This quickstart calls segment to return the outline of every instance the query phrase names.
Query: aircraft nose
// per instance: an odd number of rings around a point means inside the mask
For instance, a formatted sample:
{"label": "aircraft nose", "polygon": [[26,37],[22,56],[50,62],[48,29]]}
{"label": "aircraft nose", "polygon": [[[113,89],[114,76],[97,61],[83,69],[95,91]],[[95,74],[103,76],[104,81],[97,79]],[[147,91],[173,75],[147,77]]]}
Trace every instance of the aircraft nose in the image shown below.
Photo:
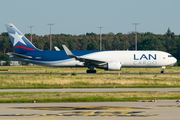
{"label": "aircraft nose", "polygon": [[176,63],[177,61],[177,60],[174,56],[173,58],[173,62]]}
{"label": "aircraft nose", "polygon": [[178,60],[174,57],[173,56],[170,60],[170,64],[171,62],[170,66],[174,66],[174,65],[177,61]]}

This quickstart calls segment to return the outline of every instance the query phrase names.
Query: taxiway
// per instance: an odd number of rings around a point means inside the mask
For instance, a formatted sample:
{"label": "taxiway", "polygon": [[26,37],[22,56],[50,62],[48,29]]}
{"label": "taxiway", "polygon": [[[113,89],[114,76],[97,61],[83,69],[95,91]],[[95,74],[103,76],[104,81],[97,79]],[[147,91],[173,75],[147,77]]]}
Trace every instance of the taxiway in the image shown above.
{"label": "taxiway", "polygon": [[180,118],[180,105],[178,104],[173,100],[163,100],[165,101],[151,102],[94,102],[72,103],[32,103],[0,104],[0,119],[7,120],[28,120],[32,119],[45,120],[55,120],[64,119],[85,120],[83,119],[90,120],[95,119],[106,120],[110,119],[117,120],[121,119],[126,120],[145,120],[143,119],[150,120],[170,120],[168,119],[179,120]]}
{"label": "taxiway", "polygon": [[3,92],[117,92],[122,91],[126,92],[131,91],[154,91],[165,92],[176,91],[180,91],[180,88],[70,88],[68,89],[67,87],[63,89],[0,89],[0,93]]}

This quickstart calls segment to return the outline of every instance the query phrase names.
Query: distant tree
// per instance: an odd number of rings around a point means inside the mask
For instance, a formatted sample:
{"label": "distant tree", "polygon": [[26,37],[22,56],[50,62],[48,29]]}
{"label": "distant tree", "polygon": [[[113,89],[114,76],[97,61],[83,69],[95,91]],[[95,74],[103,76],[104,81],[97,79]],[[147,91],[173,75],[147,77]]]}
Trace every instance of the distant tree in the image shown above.
{"label": "distant tree", "polygon": [[173,31],[171,34],[171,38],[174,39],[175,39],[175,35]]}
{"label": "distant tree", "polygon": [[10,44],[9,39],[6,37],[2,37],[2,42],[0,44],[1,47],[0,48],[3,52],[3,56],[4,55],[6,54],[6,50],[9,48]]}
{"label": "distant tree", "polygon": [[42,43],[38,43],[37,47],[38,46],[37,48],[41,50],[43,50],[43,46]]}
{"label": "distant tree", "polygon": [[106,35],[110,35],[114,36],[114,33],[112,32],[110,32]]}
{"label": "distant tree", "polygon": [[68,42],[69,49],[71,50],[75,50],[75,46],[73,40],[71,38]]}
{"label": "distant tree", "polygon": [[51,42],[47,41],[44,46],[44,50],[50,50],[50,43]]}
{"label": "distant tree", "polygon": [[10,64],[10,60],[11,60],[8,55],[2,55],[1,51],[0,54],[0,62],[1,60],[6,61],[6,64],[4,65],[9,66]]}
{"label": "distant tree", "polygon": [[8,36],[8,32],[4,32],[0,34],[3,36]]}
{"label": "distant tree", "polygon": [[121,37],[123,34],[122,33],[118,33],[115,35]]}
{"label": "distant tree", "polygon": [[169,38],[171,35],[171,31],[169,27],[166,33],[166,34]]}
{"label": "distant tree", "polygon": [[90,32],[92,33],[86,33],[86,36],[96,36],[96,33]]}
{"label": "distant tree", "polygon": [[119,38],[114,36],[113,43],[112,43],[114,51],[115,50],[119,50],[123,48],[120,48],[120,40],[118,39]]}
{"label": "distant tree", "polygon": [[153,36],[153,33],[149,32],[147,32],[143,35],[148,36]]}
{"label": "distant tree", "polygon": [[26,34],[24,36],[29,39],[31,35],[30,33]]}
{"label": "distant tree", "polygon": [[99,44],[93,39],[89,40],[91,41],[87,46],[87,50],[99,50]]}
{"label": "distant tree", "polygon": [[0,52],[0,62],[3,58],[3,53]]}
{"label": "distant tree", "polygon": [[143,50],[157,50],[166,51],[165,47],[164,46],[160,40],[158,39],[152,38],[148,38],[146,39],[142,42],[141,43],[140,49]]}

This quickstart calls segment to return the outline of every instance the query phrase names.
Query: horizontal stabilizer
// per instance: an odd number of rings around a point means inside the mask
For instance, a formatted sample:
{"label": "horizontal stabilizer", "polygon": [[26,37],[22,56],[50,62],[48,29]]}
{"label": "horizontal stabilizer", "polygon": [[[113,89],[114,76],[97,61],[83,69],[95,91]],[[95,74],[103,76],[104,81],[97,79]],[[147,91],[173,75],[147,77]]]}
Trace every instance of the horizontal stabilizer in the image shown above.
{"label": "horizontal stabilizer", "polygon": [[60,49],[56,46],[54,46],[54,48],[56,51],[60,51]]}
{"label": "horizontal stabilizer", "polygon": [[27,59],[32,58],[32,56],[28,56],[16,53],[10,52],[6,54],[14,56]]}

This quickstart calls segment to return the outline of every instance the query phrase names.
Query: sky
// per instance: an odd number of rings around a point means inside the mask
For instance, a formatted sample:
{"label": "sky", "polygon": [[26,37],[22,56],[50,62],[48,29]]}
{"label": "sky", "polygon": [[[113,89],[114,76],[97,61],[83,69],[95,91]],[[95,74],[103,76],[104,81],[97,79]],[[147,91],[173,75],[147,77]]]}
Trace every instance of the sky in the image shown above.
{"label": "sky", "polygon": [[127,34],[135,30],[135,26],[131,23],[141,23],[137,27],[137,32],[143,33],[147,32],[151,32],[155,34],[165,34],[168,28],[178,36],[180,33],[180,0],[1,0],[0,5],[0,33],[7,32],[4,23],[12,23],[24,34],[30,33],[30,28],[27,26],[34,26],[32,29],[32,33],[38,35],[48,35],[50,32],[50,27],[47,23],[53,23],[52,28],[52,34],[64,34],[79,35],[88,33],[93,32],[99,35],[100,29],[96,27],[103,27],[101,31],[104,34],[111,32],[115,34],[120,33]]}

